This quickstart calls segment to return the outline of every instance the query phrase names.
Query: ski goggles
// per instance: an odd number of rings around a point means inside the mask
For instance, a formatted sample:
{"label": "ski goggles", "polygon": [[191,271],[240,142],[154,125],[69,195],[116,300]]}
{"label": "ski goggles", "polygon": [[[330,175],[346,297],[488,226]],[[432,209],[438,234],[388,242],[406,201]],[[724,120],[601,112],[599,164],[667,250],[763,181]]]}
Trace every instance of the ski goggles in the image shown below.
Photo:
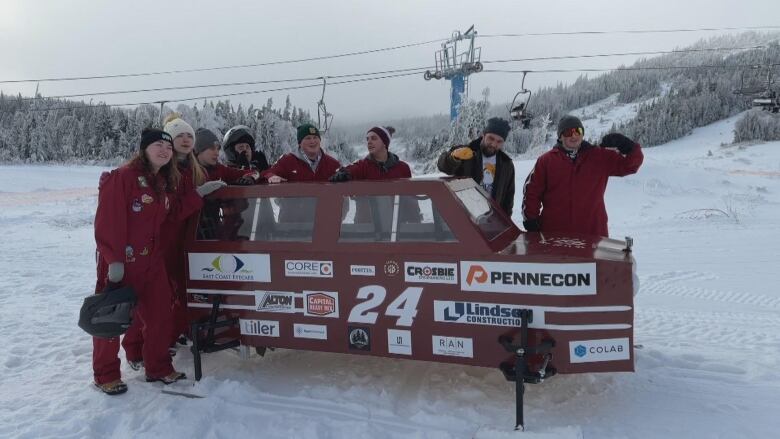
{"label": "ski goggles", "polygon": [[569,128],[563,131],[562,134],[563,137],[570,137],[576,135],[574,134],[578,134],[581,136],[585,135],[584,134],[584,129],[581,127],[576,127],[572,128]]}

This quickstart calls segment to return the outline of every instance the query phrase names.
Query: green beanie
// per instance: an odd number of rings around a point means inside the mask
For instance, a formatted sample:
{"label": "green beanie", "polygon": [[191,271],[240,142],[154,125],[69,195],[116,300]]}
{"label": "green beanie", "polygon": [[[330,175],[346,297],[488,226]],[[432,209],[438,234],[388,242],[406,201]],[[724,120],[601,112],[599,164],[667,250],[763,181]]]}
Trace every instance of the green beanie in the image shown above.
{"label": "green beanie", "polygon": [[297,130],[297,139],[299,146],[302,141],[307,135],[315,135],[321,138],[319,129],[311,124],[304,124],[299,126]]}

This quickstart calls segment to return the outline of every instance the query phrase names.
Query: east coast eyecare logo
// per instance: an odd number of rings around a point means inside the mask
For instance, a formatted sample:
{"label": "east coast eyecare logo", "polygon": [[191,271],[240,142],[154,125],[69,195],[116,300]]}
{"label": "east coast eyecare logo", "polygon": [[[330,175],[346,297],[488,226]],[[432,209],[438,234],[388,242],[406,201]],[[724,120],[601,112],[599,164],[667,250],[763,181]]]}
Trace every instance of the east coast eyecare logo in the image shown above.
{"label": "east coast eyecare logo", "polygon": [[457,264],[453,263],[439,263],[417,262],[404,262],[405,282],[430,283],[457,284]]}
{"label": "east coast eyecare logo", "polygon": [[301,277],[324,278],[333,278],[333,261],[301,260],[285,260],[285,276],[290,277]]}
{"label": "east coast eyecare logo", "polygon": [[271,282],[270,267],[270,256],[266,254],[228,254],[206,253],[188,253],[189,267],[189,280],[225,281],[250,282]]}
{"label": "east coast eyecare logo", "polygon": [[628,338],[616,338],[612,339],[606,339],[579,341],[572,341],[569,343],[570,347],[570,363],[577,363],[628,360],[630,359],[630,347]]}
{"label": "east coast eyecare logo", "polygon": [[461,261],[460,265],[461,273],[461,289],[465,291],[493,292],[504,293],[558,295],[596,295],[596,263],[553,264],[533,263],[517,263],[474,261]]}
{"label": "east coast eyecare logo", "polygon": [[339,318],[338,292],[314,291],[303,291],[304,299],[304,316]]}

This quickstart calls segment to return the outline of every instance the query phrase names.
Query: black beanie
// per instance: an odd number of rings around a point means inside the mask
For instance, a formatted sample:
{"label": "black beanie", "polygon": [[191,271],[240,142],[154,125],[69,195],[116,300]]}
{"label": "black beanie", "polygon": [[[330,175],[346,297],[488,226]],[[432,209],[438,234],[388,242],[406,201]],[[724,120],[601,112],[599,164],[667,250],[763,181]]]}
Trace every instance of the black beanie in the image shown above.
{"label": "black beanie", "polygon": [[484,130],[483,129],[483,134],[491,133],[500,136],[502,139],[506,140],[510,130],[510,125],[506,120],[499,118],[496,117],[488,119],[487,124]]}
{"label": "black beanie", "polygon": [[306,136],[311,135],[315,135],[321,138],[320,130],[312,124],[307,124],[300,125],[297,129],[297,140],[299,145]]}
{"label": "black beanie", "polygon": [[573,128],[582,128],[584,133],[584,127],[580,119],[574,116],[570,115],[566,115],[559,121],[557,131],[557,135],[559,139],[562,133],[568,129]]}
{"label": "black beanie", "polygon": [[140,150],[142,151],[146,149],[149,145],[157,141],[161,140],[166,141],[173,145],[173,140],[170,134],[164,131],[158,129],[152,128],[147,128],[142,131],[140,145]]}
{"label": "black beanie", "polygon": [[197,128],[195,137],[196,139],[194,150],[195,154],[198,154],[208,149],[212,148],[215,144],[219,144],[219,140],[217,136],[210,130],[203,128]]}

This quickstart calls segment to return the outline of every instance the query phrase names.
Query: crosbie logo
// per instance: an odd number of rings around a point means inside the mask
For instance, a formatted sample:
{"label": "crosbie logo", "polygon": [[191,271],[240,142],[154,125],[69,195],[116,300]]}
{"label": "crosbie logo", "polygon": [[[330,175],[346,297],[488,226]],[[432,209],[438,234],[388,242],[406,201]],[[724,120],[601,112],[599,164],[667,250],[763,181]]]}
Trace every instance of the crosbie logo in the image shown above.
{"label": "crosbie logo", "polygon": [[405,282],[436,283],[457,284],[457,264],[453,263],[435,263],[413,262],[405,262]]}

